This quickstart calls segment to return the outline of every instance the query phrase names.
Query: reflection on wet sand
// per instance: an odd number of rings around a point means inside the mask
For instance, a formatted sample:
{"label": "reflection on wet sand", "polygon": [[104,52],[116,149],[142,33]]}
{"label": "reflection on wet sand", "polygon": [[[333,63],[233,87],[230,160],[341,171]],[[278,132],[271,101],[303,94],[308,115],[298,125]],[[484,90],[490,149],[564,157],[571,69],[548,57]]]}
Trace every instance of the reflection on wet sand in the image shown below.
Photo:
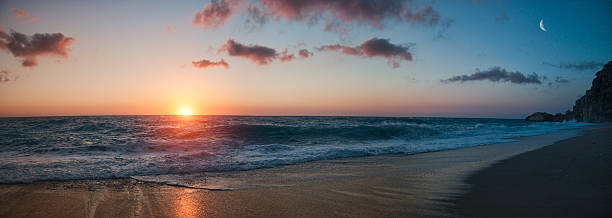
{"label": "reflection on wet sand", "polygon": [[205,217],[205,205],[199,204],[200,200],[196,199],[203,195],[197,195],[193,193],[197,190],[189,189],[174,189],[171,194],[173,199],[172,205],[175,217],[187,218],[196,217]]}

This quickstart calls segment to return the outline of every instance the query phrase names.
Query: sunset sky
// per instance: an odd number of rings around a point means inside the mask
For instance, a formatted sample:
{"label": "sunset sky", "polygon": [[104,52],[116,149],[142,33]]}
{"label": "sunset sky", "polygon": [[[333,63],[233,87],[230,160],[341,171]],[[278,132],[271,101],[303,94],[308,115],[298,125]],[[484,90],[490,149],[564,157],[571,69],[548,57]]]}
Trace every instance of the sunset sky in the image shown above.
{"label": "sunset sky", "polygon": [[[273,0],[235,0],[223,1],[0,1],[0,116],[176,114],[185,109],[204,115],[339,115],[386,116],[500,117],[520,118],[534,111],[561,112],[571,108],[575,100],[589,88],[595,73],[612,58],[612,5],[611,1],[504,1],[500,0],[458,1]],[[541,30],[539,24],[542,18],[546,31]]]}

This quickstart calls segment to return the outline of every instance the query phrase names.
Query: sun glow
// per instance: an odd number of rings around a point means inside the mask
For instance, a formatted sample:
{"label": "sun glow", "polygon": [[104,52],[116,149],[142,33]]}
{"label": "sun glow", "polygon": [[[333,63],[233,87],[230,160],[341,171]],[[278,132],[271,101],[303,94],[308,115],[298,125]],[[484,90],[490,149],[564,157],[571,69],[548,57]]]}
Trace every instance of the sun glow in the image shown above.
{"label": "sun glow", "polygon": [[187,116],[192,115],[192,111],[188,108],[182,108],[180,111],[180,115]]}

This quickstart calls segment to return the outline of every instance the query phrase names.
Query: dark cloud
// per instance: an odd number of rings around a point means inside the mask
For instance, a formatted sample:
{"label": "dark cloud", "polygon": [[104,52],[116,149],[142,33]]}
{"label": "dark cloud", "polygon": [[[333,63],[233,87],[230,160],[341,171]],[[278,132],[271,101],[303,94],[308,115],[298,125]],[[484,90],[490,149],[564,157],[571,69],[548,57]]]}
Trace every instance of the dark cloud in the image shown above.
{"label": "dark cloud", "polygon": [[[429,26],[434,26],[440,23],[442,19],[438,12],[426,3],[409,0],[252,0],[248,7],[246,7],[247,13],[246,23],[253,29],[263,26],[270,18],[278,20],[284,19],[289,21],[304,22],[310,25],[316,24],[320,20],[325,20],[325,30],[342,34],[347,34],[349,27],[357,25],[364,25],[376,28],[382,28],[391,21],[398,23],[406,23],[421,24]],[[192,23],[207,28],[223,26],[228,19],[235,14],[238,7],[244,0],[212,0],[200,11],[195,13]],[[443,30],[447,28],[452,22],[445,22]]]}
{"label": "dark cloud", "polygon": [[[283,62],[288,62],[292,61],[296,58],[296,54],[290,54],[287,49],[286,49],[279,53],[275,49],[264,46],[258,45],[245,45],[235,41],[230,38],[220,49],[220,51],[227,51],[228,55],[246,58],[254,62],[259,65],[266,65],[272,62],[277,59]],[[308,58],[308,57],[314,55],[305,49],[301,49],[298,54],[302,59]]]}
{"label": "dark cloud", "polygon": [[61,33],[37,33],[33,35],[27,35],[22,33],[11,31],[10,34],[0,29],[0,48],[5,51],[12,54],[14,57],[22,59],[22,66],[27,67],[37,66],[37,57],[39,56],[48,55],[62,57],[67,57],[68,51],[67,47],[73,43],[75,39],[71,37],[66,37]]}
{"label": "dark cloud", "polygon": [[239,0],[227,0],[229,1],[221,0],[222,1],[215,0],[211,0],[211,2],[207,3],[201,11],[195,13],[192,23],[196,25],[200,25],[206,28],[211,28],[221,26],[225,24],[226,20],[232,16],[235,8],[238,5],[243,1]]}
{"label": "dark cloud", "polygon": [[313,55],[313,53],[308,51],[307,49],[303,49],[299,50],[299,53],[298,53],[300,57],[305,58],[307,58]]}
{"label": "dark cloud", "polygon": [[498,23],[507,23],[505,22],[509,21],[510,18],[508,17],[506,13],[501,13],[500,15],[495,18],[495,21]]}
{"label": "dark cloud", "polygon": [[229,64],[223,59],[217,62],[204,59],[200,60],[202,61],[193,61],[192,64],[197,68],[205,68],[217,66],[222,66],[226,68],[227,69],[229,68]]}
{"label": "dark cloud", "polygon": [[27,11],[14,8],[11,8],[11,10],[13,13],[15,21],[19,21],[20,19],[24,19],[30,22],[31,23],[36,21],[37,19],[37,18],[30,16],[28,12]]}
{"label": "dark cloud", "polygon": [[257,45],[244,45],[235,41],[230,39],[222,46],[221,51],[227,51],[230,56],[236,56],[245,58],[249,59],[253,61],[259,65],[264,65],[268,64],[278,57],[276,50],[268,47]]}
{"label": "dark cloud", "polygon": [[581,61],[583,62],[573,63],[566,63],[554,64],[547,62],[543,62],[544,66],[545,65],[551,66],[563,69],[580,70],[578,71],[587,70],[595,70],[601,68],[604,64],[603,62],[591,61]]}
{"label": "dark cloud", "polygon": [[481,69],[476,69],[476,72],[472,74],[456,76],[440,81],[445,82],[460,82],[473,81],[488,80],[494,82],[509,82],[517,84],[540,84],[542,83],[538,75],[534,73],[527,75],[517,71],[515,72],[509,72],[498,66],[496,66],[484,71],[479,70]]}
{"label": "dark cloud", "polygon": [[434,25],[438,23],[440,19],[439,13],[429,6],[416,7],[412,1],[404,0],[261,0],[262,5],[271,15],[277,19],[286,19],[292,21],[298,21],[311,20],[321,16],[326,16],[330,19],[337,20],[347,24],[355,23],[362,24],[367,24],[378,28],[383,27],[384,20],[393,20],[398,22],[421,23],[430,25]]}
{"label": "dark cloud", "polygon": [[412,61],[412,54],[408,51],[409,47],[404,45],[398,45],[390,43],[388,39],[373,38],[368,40],[367,40],[360,45],[355,47],[346,46],[335,44],[337,45],[327,45],[317,48],[317,50],[322,51],[336,51],[341,52],[348,55],[360,56],[365,58],[380,57],[386,58],[391,65],[395,68],[399,67],[399,61]]}

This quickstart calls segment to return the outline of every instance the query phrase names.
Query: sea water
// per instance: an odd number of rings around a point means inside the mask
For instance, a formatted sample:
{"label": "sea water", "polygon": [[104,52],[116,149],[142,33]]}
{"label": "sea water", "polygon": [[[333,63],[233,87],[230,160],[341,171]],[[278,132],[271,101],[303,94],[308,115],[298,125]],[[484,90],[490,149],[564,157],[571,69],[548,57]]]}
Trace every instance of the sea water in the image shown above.
{"label": "sea water", "polygon": [[555,123],[547,122],[527,122],[515,119],[412,118],[376,117],[260,117],[238,116],[93,116],[87,117],[0,118],[0,183],[20,183],[47,180],[130,178],[209,172],[238,171],[338,158],[388,154],[411,154],[513,141],[513,137],[537,135],[564,129],[577,128],[588,124],[572,122]]}

